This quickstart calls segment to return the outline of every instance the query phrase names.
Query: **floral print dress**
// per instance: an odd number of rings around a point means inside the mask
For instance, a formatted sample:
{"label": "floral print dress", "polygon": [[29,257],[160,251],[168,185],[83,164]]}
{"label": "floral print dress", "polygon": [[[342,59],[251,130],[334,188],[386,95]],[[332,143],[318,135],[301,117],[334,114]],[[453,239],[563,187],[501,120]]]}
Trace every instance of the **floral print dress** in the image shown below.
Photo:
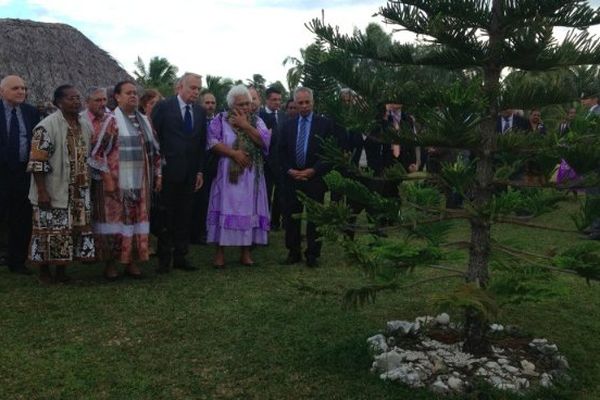
{"label": "floral print dress", "polygon": [[[33,228],[30,249],[30,260],[36,264],[42,264],[63,265],[74,260],[91,261],[95,259],[95,244],[91,224],[90,179],[87,163],[87,156],[88,150],[82,136],[81,125],[68,128],[67,137],[67,147],[69,158],[70,175],[68,208],[50,208],[45,210],[33,205]],[[52,173],[51,167],[47,160],[54,154],[55,148],[45,128],[39,127],[34,130],[31,147],[31,155],[28,168],[31,173],[46,174]]]}

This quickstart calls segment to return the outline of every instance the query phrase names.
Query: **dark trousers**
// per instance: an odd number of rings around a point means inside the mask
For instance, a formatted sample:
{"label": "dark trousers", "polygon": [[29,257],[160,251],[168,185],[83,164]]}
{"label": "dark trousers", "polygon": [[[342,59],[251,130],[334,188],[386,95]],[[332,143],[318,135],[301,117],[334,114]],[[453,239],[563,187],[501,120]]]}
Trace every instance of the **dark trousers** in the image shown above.
{"label": "dark trousers", "polygon": [[173,256],[176,263],[182,261],[188,252],[190,233],[190,224],[193,195],[193,182],[188,180],[184,182],[172,182],[163,178],[163,186],[160,199],[164,209],[166,228],[160,232],[158,239],[158,247],[157,251],[159,258],[161,264],[168,264]]}
{"label": "dark trousers", "polygon": [[[301,220],[296,218],[292,218],[292,215],[302,213],[304,206],[298,198],[296,191],[299,190],[305,194],[310,198],[319,202],[323,203],[326,190],[326,185],[319,176],[308,181],[295,181],[286,177],[285,184],[285,239],[286,247],[292,255],[301,255]],[[316,225],[311,222],[307,222],[306,233],[307,245],[307,249],[305,254],[307,258],[316,258],[320,256],[321,250],[321,243],[318,239]]]}
{"label": "dark trousers", "polygon": [[265,168],[265,181],[267,193],[268,204],[271,215],[271,226],[276,228],[280,226],[282,217],[283,205],[282,190],[283,184],[283,180],[279,171],[274,172],[269,168]]}
{"label": "dark trousers", "polygon": [[5,164],[0,164],[0,219],[2,219],[6,228],[7,240],[7,244],[6,259],[8,267],[12,269],[23,267],[27,258],[29,242],[30,242],[32,226],[32,209],[28,197],[29,192],[31,175],[26,172],[26,163],[21,163],[17,168],[10,168]]}

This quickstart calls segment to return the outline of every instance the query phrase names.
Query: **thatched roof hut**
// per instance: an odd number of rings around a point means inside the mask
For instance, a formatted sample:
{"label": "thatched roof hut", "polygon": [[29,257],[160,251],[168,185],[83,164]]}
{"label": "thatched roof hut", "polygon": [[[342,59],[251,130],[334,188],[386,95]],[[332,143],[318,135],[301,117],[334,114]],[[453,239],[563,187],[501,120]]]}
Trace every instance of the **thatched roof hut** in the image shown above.
{"label": "thatched roof hut", "polygon": [[33,103],[50,100],[56,87],[66,83],[72,84],[82,91],[92,86],[106,86],[113,85],[119,81],[133,78],[109,54],[97,46],[79,31],[69,25],[53,23],[45,23],[16,19],[0,19],[0,78],[10,74],[17,74],[24,78],[28,87],[28,102]]}

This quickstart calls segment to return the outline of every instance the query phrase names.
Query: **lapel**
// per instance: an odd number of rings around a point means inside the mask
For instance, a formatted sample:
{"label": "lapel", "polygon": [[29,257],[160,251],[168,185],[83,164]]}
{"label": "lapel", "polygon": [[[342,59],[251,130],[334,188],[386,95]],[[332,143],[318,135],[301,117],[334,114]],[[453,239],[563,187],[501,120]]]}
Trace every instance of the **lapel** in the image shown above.
{"label": "lapel", "polygon": [[309,135],[307,139],[308,141],[306,154],[306,158],[308,158],[308,154],[313,154],[312,150],[313,148],[317,143],[317,142],[314,138],[320,131],[318,128],[319,120],[318,116],[313,112],[312,122],[311,125]]}
{"label": "lapel", "polygon": [[171,106],[170,104],[171,111],[174,115],[174,119],[175,125],[173,131],[181,136],[185,136],[183,130],[184,126],[183,125],[183,119],[177,96],[176,94],[172,99]]}
{"label": "lapel", "polygon": [[295,155],[297,140],[298,130],[299,128],[300,118],[298,115],[294,124],[289,124],[289,126],[293,129],[290,129],[289,133],[290,151],[292,152],[293,156],[293,160],[295,160]]}
{"label": "lapel", "polygon": [[4,142],[8,135],[7,128],[7,122],[5,116],[5,111],[3,102],[0,98],[0,143],[4,143]]}

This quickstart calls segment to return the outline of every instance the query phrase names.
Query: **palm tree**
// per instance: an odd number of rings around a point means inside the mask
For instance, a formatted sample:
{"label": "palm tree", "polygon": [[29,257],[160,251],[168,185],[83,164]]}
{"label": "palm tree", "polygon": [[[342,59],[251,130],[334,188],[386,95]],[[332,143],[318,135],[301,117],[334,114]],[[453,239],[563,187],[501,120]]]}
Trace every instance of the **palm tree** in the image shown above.
{"label": "palm tree", "polygon": [[169,62],[166,58],[156,56],[151,58],[147,68],[142,59],[138,56],[137,61],[134,63],[137,69],[134,73],[137,83],[138,83],[146,88],[153,88],[159,90],[163,95],[167,96],[173,94],[173,87],[177,79],[178,68]]}
{"label": "palm tree", "polygon": [[222,108],[226,105],[226,97],[227,93],[234,84],[234,82],[229,78],[225,78],[218,76],[206,75],[206,86],[204,92],[210,92],[216,97],[217,107]]}

